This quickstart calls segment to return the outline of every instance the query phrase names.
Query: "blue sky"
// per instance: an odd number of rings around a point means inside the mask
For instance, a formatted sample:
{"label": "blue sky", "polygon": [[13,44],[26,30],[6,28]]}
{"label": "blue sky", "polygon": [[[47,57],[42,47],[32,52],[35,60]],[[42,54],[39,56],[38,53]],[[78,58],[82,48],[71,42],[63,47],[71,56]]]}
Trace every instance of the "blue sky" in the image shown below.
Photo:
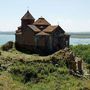
{"label": "blue sky", "polygon": [[20,20],[22,16],[26,13],[27,9],[29,9],[29,10],[33,16],[34,16],[36,20],[37,19],[42,16],[46,18],[50,23],[54,25],[55,23],[55,25],[59,24],[66,32],[90,32],[90,9],[89,11],[90,7],[90,0],[1,0],[0,5],[0,31],[14,31],[16,30],[18,26],[20,26],[21,21]]}

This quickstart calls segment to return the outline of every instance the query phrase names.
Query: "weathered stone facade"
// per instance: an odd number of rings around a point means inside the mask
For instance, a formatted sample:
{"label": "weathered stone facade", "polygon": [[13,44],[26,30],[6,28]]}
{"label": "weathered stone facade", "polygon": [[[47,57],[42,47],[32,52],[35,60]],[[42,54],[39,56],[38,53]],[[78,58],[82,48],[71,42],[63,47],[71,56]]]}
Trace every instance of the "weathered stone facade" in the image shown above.
{"label": "weathered stone facade", "polygon": [[16,34],[16,48],[20,49],[24,49],[36,52],[36,53],[43,52],[48,53],[46,52],[50,53],[48,52],[53,52],[57,51],[66,47],[69,47],[69,38],[70,36],[65,34],[65,32],[59,25],[55,26],[52,26],[49,22],[44,19],[46,18],[41,17],[37,20],[35,21],[34,17],[29,13],[29,11],[27,11],[27,13],[22,17],[21,22],[21,26],[17,28],[19,29],[17,30],[15,36]]}

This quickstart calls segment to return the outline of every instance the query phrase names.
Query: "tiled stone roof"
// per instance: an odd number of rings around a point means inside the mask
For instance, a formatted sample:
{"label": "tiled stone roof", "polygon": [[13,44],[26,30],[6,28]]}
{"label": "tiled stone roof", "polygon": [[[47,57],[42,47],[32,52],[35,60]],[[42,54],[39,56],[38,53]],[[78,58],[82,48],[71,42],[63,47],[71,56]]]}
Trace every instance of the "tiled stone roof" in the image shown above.
{"label": "tiled stone roof", "polygon": [[27,19],[31,19],[36,20],[34,18],[28,10],[25,15],[21,18],[22,20]]}
{"label": "tiled stone roof", "polygon": [[50,25],[50,24],[45,18],[41,17],[33,23],[35,24],[33,25]]}

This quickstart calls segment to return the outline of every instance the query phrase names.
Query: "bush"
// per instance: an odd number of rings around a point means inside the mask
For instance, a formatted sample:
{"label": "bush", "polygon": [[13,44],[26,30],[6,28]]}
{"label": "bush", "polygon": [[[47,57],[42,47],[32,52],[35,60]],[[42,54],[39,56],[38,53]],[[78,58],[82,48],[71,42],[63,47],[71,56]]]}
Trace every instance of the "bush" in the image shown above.
{"label": "bush", "polygon": [[52,74],[53,75],[57,73],[57,75],[63,74],[67,74],[68,72],[65,66],[65,69],[62,65],[62,68],[61,65],[58,64],[58,67],[57,64],[58,63],[61,63],[59,61],[55,64],[51,63],[53,62],[48,63],[40,62],[33,62],[35,61],[31,62],[25,63],[26,62],[16,61],[11,67],[9,72],[11,73],[14,80],[16,80],[20,81],[24,83],[37,83],[43,81],[41,80],[46,80],[47,77]]}
{"label": "bush", "polygon": [[73,50],[73,51],[77,56],[82,57],[85,62],[89,64],[90,64],[90,45],[78,45],[76,46],[71,46],[71,50]]}
{"label": "bush", "polygon": [[36,82],[37,78],[37,73],[35,71],[31,69],[32,70],[28,69],[27,70],[23,72],[23,77],[24,75],[23,82],[26,83],[30,81],[32,81]]}
{"label": "bush", "polygon": [[62,68],[58,68],[58,70],[57,70],[59,74],[65,74],[63,75],[68,74],[68,70],[65,66],[65,69],[64,67]]}

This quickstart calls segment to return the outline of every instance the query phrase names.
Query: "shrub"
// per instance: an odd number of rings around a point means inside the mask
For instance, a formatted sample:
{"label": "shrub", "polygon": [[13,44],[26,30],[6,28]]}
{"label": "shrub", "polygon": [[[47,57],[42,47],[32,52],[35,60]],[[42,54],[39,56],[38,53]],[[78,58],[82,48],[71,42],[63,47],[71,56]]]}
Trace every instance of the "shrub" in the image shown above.
{"label": "shrub", "polygon": [[28,62],[30,63],[25,63],[17,61],[10,69],[10,73],[14,76],[14,79],[19,77],[23,77],[21,79],[23,80],[19,80],[23,82],[23,83],[34,82],[39,82],[41,80],[46,78],[49,74],[54,72],[57,71],[57,67],[55,66],[51,63],[46,63],[32,62],[34,63],[30,62],[32,63]]}
{"label": "shrub", "polygon": [[72,49],[74,53],[78,56],[82,57],[85,62],[89,64],[90,64],[90,45],[78,45],[76,46],[71,46],[71,51]]}
{"label": "shrub", "polygon": [[[61,67],[66,66],[65,61],[66,60],[62,60],[57,58],[53,56],[51,59],[53,65]],[[59,57],[59,56],[58,55],[58,57]]]}
{"label": "shrub", "polygon": [[37,74],[34,70],[30,69],[32,70],[29,69],[27,71],[26,69],[23,73],[24,79],[23,77],[23,82],[26,83],[30,81],[32,81],[36,82],[37,78]]}
{"label": "shrub", "polygon": [[86,67],[89,71],[90,74],[90,65],[89,63]]}
{"label": "shrub", "polygon": [[57,70],[59,74],[65,74],[63,75],[68,74],[68,69],[65,67],[61,68],[57,68],[59,69]]}

